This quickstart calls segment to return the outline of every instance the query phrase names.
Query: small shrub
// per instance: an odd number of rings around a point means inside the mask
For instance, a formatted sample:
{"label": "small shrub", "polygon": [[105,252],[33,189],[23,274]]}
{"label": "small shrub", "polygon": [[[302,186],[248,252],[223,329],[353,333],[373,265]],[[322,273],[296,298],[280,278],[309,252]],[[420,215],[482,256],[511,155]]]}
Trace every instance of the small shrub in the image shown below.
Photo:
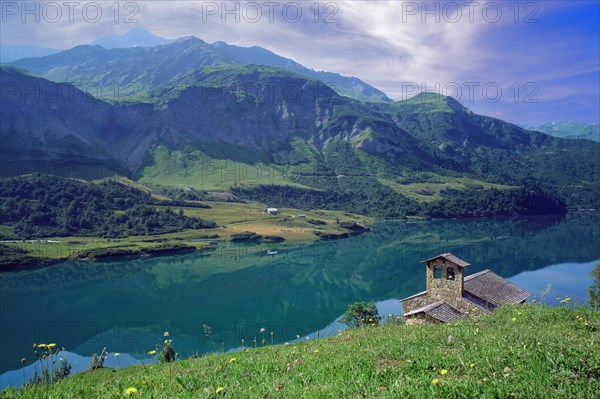
{"label": "small shrub", "polygon": [[103,351],[100,355],[99,357],[97,353],[94,353],[90,362],[90,368],[93,369],[97,369],[105,367],[103,365],[106,358],[106,354],[104,354],[104,349]]}
{"label": "small shrub", "polygon": [[310,219],[309,218],[308,223],[315,225],[326,225],[326,222],[318,219]]}
{"label": "small shrub", "polygon": [[254,232],[245,231],[245,232],[236,233],[231,235],[231,242],[252,242],[259,241],[263,237]]}
{"label": "small shrub", "polygon": [[344,314],[341,321],[343,322],[351,327],[358,327],[364,325],[377,325],[381,319],[381,316],[379,316],[377,308],[374,302],[364,303],[366,302],[356,302],[348,306],[348,310]]}
{"label": "small shrub", "polygon": [[168,363],[173,362],[176,358],[176,354],[172,347],[172,340],[168,339],[164,341],[163,348],[158,357],[159,361],[162,363]]}
{"label": "small shrub", "polygon": [[591,307],[596,308],[600,308],[600,263],[597,263],[592,273],[593,278],[594,276],[594,281],[592,285],[587,290],[590,298],[589,300]]}
{"label": "small shrub", "polygon": [[61,380],[69,376],[71,372],[71,366],[67,360],[63,357],[61,357],[59,363],[57,367],[54,371],[54,376],[53,381],[56,381]]}

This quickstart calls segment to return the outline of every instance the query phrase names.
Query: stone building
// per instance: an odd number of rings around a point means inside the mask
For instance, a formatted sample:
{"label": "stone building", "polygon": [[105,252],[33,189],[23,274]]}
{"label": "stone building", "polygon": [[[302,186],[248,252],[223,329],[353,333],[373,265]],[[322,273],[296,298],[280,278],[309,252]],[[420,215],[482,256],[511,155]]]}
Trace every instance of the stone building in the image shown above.
{"label": "stone building", "polygon": [[490,313],[500,305],[523,302],[532,294],[492,272],[490,269],[465,277],[465,270],[470,264],[450,253],[445,253],[423,261],[426,265],[426,291],[422,292],[401,300],[404,320],[409,324],[421,323],[426,321],[441,322],[451,322],[457,319]]}

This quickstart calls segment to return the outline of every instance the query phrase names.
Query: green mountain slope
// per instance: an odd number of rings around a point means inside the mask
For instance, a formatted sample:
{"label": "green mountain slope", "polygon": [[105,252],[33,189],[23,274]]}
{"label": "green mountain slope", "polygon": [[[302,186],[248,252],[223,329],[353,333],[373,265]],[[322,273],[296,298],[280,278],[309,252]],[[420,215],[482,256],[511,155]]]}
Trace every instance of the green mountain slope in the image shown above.
{"label": "green mountain slope", "polygon": [[3,161],[2,178],[36,171],[47,173],[70,174],[75,177],[96,178],[119,171],[125,173],[126,169],[115,155],[114,144],[116,132],[113,115],[114,107],[89,95],[82,92],[69,84],[58,84],[29,75],[24,71],[9,67],[0,67],[0,84],[2,88],[2,96],[0,126],[0,152]]}
{"label": "green mountain slope", "polygon": [[[208,190],[233,190],[246,198],[268,200],[275,197],[279,204],[299,206],[296,196],[306,198],[305,206],[332,207],[373,214],[385,211],[386,216],[399,216],[418,212],[415,201],[432,194],[435,201],[444,190],[452,187],[476,189],[539,185],[568,199],[570,207],[597,207],[600,144],[553,138],[542,133],[528,131],[500,120],[474,114],[450,97],[422,95],[405,102],[369,104],[341,96],[320,81],[282,69],[258,65],[226,66],[200,68],[177,78],[172,84],[146,92],[151,102],[114,105],[92,99],[71,85],[54,83],[28,75],[13,68],[1,68],[3,86],[41,86],[47,90],[67,89],[74,93],[71,97],[62,96],[52,101],[31,101],[17,92],[6,92],[1,125],[2,151],[17,160],[21,160],[23,148],[39,152],[40,156],[65,161],[78,154],[87,162],[96,162],[118,173],[127,173],[143,180],[145,184]],[[264,185],[283,186],[305,190],[300,192],[289,189],[273,190]],[[461,199],[452,194],[453,201],[460,203]],[[493,194],[485,198],[497,202]],[[461,201],[469,201],[470,192]]]}
{"label": "green mountain slope", "polygon": [[510,184],[519,184],[525,181],[533,180],[552,185],[598,185],[599,146],[587,142],[556,139],[540,132],[529,131],[498,119],[474,114],[453,98],[430,93],[423,93],[409,100],[388,105],[380,105],[382,113],[390,118],[402,129],[417,137],[439,164],[456,171],[489,181]]}
{"label": "green mountain slope", "polygon": [[340,94],[361,100],[376,101],[391,101],[384,93],[354,77],[347,77],[327,72],[318,72],[259,47],[246,48],[219,42],[212,45],[192,36],[178,39],[168,44],[149,48],[135,47],[106,49],[97,45],[89,46],[83,45],[46,57],[22,59],[11,64],[56,82],[69,82],[97,97],[112,101],[133,100],[144,98],[148,91],[163,85],[172,84],[188,73],[205,66],[260,64],[282,68],[321,80]]}
{"label": "green mountain slope", "polygon": [[392,100],[379,90],[354,77],[348,77],[332,72],[317,71],[307,68],[292,60],[278,55],[268,50],[257,46],[249,47],[243,47],[232,45],[220,41],[212,44],[213,46],[230,61],[237,64],[261,64],[271,66],[284,68],[321,81],[335,90],[339,94],[359,100],[364,101],[378,101],[391,102]]}

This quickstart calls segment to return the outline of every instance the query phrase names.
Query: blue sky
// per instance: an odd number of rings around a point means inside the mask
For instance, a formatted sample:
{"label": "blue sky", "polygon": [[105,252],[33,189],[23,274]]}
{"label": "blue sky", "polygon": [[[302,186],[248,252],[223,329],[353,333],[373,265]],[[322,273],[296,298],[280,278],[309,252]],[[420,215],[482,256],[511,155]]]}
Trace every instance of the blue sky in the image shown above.
{"label": "blue sky", "polygon": [[[3,44],[24,44],[58,48],[69,48],[104,36],[122,34],[135,27],[146,28],[163,37],[172,38],[194,35],[208,42],[222,41],[245,46],[259,45],[312,68],[356,76],[377,87],[396,100],[405,99],[421,89],[452,95],[474,111],[518,123],[538,123],[561,120],[595,123],[600,121],[600,1],[445,1],[439,2],[405,1],[370,1],[225,2],[230,14],[225,13],[222,1],[152,1],[118,2],[119,14],[115,12],[114,1],[98,1],[84,9],[89,2],[79,2],[72,11],[61,5],[60,16],[47,3],[28,3],[32,13],[23,16],[23,3],[2,0],[1,40]],[[297,15],[299,3],[303,14]],[[103,16],[96,18],[98,8]]]}

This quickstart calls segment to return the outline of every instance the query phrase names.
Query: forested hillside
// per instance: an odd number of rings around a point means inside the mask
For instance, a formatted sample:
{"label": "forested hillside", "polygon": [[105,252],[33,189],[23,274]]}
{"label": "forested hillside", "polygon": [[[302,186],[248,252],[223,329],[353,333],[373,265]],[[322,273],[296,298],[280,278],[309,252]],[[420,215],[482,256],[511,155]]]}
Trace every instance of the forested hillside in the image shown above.
{"label": "forested hillside", "polygon": [[123,237],[133,235],[161,234],[183,230],[216,227],[214,222],[188,217],[178,214],[167,208],[163,210],[155,208],[160,202],[153,199],[149,194],[113,181],[109,181],[95,184],[49,176],[37,175],[0,181],[0,223],[12,226],[14,233],[23,238],[60,236],[80,236]]}

